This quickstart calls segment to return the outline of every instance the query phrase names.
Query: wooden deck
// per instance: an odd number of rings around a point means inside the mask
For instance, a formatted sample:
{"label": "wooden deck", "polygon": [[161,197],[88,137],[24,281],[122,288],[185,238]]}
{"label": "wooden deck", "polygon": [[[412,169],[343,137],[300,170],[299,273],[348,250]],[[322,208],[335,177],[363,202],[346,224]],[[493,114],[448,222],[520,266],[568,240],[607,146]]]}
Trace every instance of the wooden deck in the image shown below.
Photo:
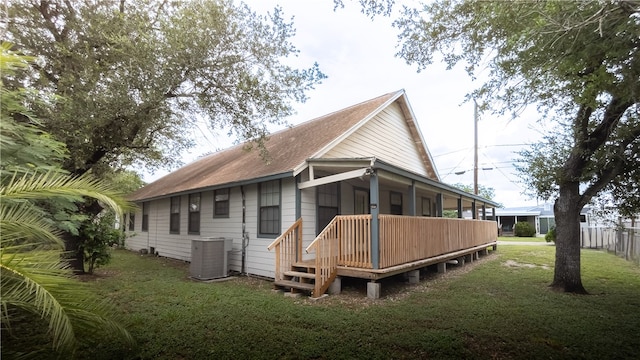
{"label": "wooden deck", "polygon": [[276,249],[276,284],[281,283],[289,287],[292,281],[299,281],[305,283],[299,289],[309,289],[311,276],[293,276],[297,272],[307,272],[314,275],[312,295],[318,297],[324,293],[336,276],[343,276],[376,280],[454,259],[463,258],[473,259],[479,253],[497,245],[497,224],[493,221],[385,215],[378,215],[378,229],[377,244],[373,244],[376,238],[372,231],[372,215],[339,215],[331,222],[306,249],[306,253],[314,253],[315,259],[300,263],[302,238],[301,231],[302,223],[300,219],[270,245],[269,249]]}
{"label": "wooden deck", "polygon": [[341,276],[373,280],[379,280],[388,277],[433,265],[468,256],[476,253],[485,251],[488,247],[496,248],[498,242],[494,242],[467,249],[419,260],[381,269],[366,269],[344,266],[337,266],[337,275]]}

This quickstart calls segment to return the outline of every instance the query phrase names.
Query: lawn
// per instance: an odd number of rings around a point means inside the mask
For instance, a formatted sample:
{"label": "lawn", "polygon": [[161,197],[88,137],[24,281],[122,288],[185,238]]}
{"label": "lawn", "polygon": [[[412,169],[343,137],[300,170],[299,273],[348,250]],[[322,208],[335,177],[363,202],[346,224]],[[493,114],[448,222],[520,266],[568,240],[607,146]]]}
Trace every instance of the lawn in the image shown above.
{"label": "lawn", "polygon": [[499,241],[518,242],[538,242],[545,243],[546,241],[544,237],[504,237],[502,236],[497,238]]}
{"label": "lawn", "polygon": [[428,271],[419,285],[409,285],[399,277],[383,283],[383,299],[366,300],[366,283],[359,281],[343,281],[344,294],[313,301],[305,297],[291,298],[274,291],[268,281],[242,277],[223,282],[205,283],[189,280],[187,263],[115,250],[112,264],[97,270],[98,276],[87,283],[114,304],[124,317],[124,322],[137,341],[137,348],[129,349],[106,336],[82,348],[75,357],[99,359],[399,359],[432,358],[517,359],[526,358],[569,359],[638,358],[640,351],[640,267],[609,254],[591,250],[583,251],[583,282],[592,295],[582,296],[551,292],[548,287],[553,273],[554,247],[520,246],[503,246],[474,263],[452,268],[444,276]]}

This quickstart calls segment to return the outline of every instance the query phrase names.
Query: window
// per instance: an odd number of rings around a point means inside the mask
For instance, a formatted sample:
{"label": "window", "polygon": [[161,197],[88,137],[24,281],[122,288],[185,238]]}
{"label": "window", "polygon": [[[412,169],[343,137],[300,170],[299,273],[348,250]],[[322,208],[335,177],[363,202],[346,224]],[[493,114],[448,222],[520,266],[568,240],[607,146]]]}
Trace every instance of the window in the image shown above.
{"label": "window", "polygon": [[332,183],[328,184],[317,186],[318,224],[317,233],[321,232],[332,220],[339,212],[339,198],[338,194],[339,188],[339,183]]}
{"label": "window", "polygon": [[135,213],[129,213],[129,231],[134,231],[135,229]]}
{"label": "window", "polygon": [[280,235],[280,183],[278,179],[273,181],[265,182],[259,184],[259,235]]}
{"label": "window", "polygon": [[170,214],[170,233],[179,234],[180,232],[180,197],[171,197]]}
{"label": "window", "polygon": [[402,203],[402,194],[397,192],[390,192],[390,213],[393,215],[402,215],[403,204]]}
{"label": "window", "polygon": [[148,202],[144,202],[146,203],[143,203],[142,214],[142,229],[143,233],[148,231],[149,221],[149,211],[150,205]]}
{"label": "window", "polygon": [[214,191],[214,217],[220,217],[229,218],[229,205],[230,191],[227,187],[227,189],[219,189]]}
{"label": "window", "polygon": [[199,234],[200,230],[200,193],[195,194],[189,194],[189,209],[188,230],[188,234]]}
{"label": "window", "polygon": [[422,200],[422,216],[431,216],[431,200],[428,198],[423,197]]}

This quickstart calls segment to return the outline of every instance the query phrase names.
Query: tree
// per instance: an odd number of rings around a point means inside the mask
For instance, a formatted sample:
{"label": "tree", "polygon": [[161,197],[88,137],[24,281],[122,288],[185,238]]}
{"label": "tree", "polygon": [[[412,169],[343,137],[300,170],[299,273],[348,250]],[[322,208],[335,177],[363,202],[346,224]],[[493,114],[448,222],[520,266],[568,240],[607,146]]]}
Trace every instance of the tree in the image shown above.
{"label": "tree", "polygon": [[[478,187],[478,195],[484,198],[489,200],[493,200],[495,196],[495,188],[489,187],[479,184]],[[474,192],[474,186],[460,183],[456,183],[451,185],[455,187],[468,193],[473,194]]]}
{"label": "tree", "polygon": [[109,166],[143,165],[150,168],[177,164],[181,151],[192,144],[191,126],[199,118],[205,118],[213,128],[228,128],[242,139],[264,141],[267,123],[279,123],[293,111],[291,101],[306,101],[305,93],[324,78],[316,63],[308,69],[294,69],[285,64],[286,57],[298,54],[290,40],[296,30],[284,20],[277,7],[269,17],[259,16],[244,5],[237,5],[232,1],[203,0],[170,2],[158,0],[73,2],[58,0],[20,0],[9,3],[7,36],[19,51],[37,58],[30,73],[15,79],[8,85],[35,88],[49,101],[45,104],[29,104],[44,126],[56,139],[65,143],[71,155],[63,167],[74,175]]}
{"label": "tree", "polygon": [[[62,167],[75,176],[89,172],[99,176],[113,168],[144,167],[150,170],[178,164],[181,151],[193,144],[193,124],[204,118],[212,128],[228,129],[241,140],[254,140],[263,157],[269,158],[263,145],[269,123],[279,123],[293,112],[291,101],[305,102],[305,94],[324,78],[316,63],[307,69],[296,69],[286,65],[286,57],[298,54],[290,39],[296,30],[284,20],[278,7],[268,16],[259,16],[245,5],[226,0],[163,1],[159,0],[127,1],[110,1],[16,0],[8,5],[8,20],[6,36],[22,52],[36,58],[29,73],[4,79],[9,89],[33,88],[44,101],[27,103],[28,107],[41,121],[41,128],[66,145],[70,154]],[[76,251],[75,269],[82,270],[81,238],[68,233],[65,237],[68,249]],[[93,203],[83,207],[83,211],[93,215],[102,210]]]}
{"label": "tree", "polygon": [[[2,156],[0,184],[0,275],[2,279],[0,319],[2,326],[2,356],[25,355],[24,351],[35,350],[38,346],[30,341],[19,348],[13,347],[12,334],[19,334],[23,338],[40,329],[39,319],[45,320],[45,331],[50,337],[51,346],[57,351],[73,350],[81,333],[84,338],[97,331],[108,331],[120,335],[131,342],[131,336],[111,318],[112,312],[108,305],[97,298],[78,281],[71,278],[71,274],[61,262],[62,246],[54,220],[43,206],[57,200],[69,204],[88,196],[119,213],[126,204],[123,198],[109,188],[87,175],[82,177],[71,177],[56,166],[64,158],[65,150],[63,145],[35,127],[37,120],[21,105],[28,94],[24,89],[9,91],[1,86],[0,140]],[[12,52],[9,45],[5,43],[0,47],[0,71],[4,79],[18,69],[26,67],[29,59]],[[32,123],[15,122],[16,117]]]}
{"label": "tree", "polygon": [[401,29],[399,56],[423,69],[432,62],[435,53],[440,53],[450,68],[464,62],[470,77],[486,72],[488,80],[468,96],[480,100],[484,109],[492,109],[500,114],[511,113],[515,116],[527,105],[537,105],[541,118],[556,122],[555,133],[544,142],[523,153],[521,169],[530,189],[540,198],[555,199],[554,210],[556,222],[556,258],[552,287],[565,292],[585,293],[580,273],[579,213],[582,208],[603,191],[610,191],[618,207],[624,212],[640,209],[640,80],[640,1],[561,2],[553,1],[519,2],[506,5],[498,1],[435,1],[418,9],[405,9],[402,17],[394,23]]}

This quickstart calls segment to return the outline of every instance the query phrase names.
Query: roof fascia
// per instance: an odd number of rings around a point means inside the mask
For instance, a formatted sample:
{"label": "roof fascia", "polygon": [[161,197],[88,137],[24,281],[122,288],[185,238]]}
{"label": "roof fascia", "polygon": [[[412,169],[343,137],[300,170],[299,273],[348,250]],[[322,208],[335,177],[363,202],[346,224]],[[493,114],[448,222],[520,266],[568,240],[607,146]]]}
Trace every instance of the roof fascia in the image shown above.
{"label": "roof fascia", "polygon": [[200,192],[211,191],[225,188],[229,188],[248,185],[275,180],[284,179],[284,178],[295,177],[292,171],[282,173],[269,175],[251,179],[240,181],[222,184],[200,188],[193,189],[157,196],[149,198],[145,198],[133,200],[135,202],[145,202],[157,200],[171,197],[178,196]]}
{"label": "roof fascia", "polygon": [[430,161],[430,165],[434,172],[438,180],[441,181],[441,178],[437,169],[433,158],[429,150],[426,142],[419,128],[416,118],[415,114],[408,99],[408,97],[403,90],[402,97],[402,101],[404,106],[409,113],[409,118],[405,117],[405,121],[409,122],[410,121],[415,129],[415,134],[412,134],[418,138],[413,140],[418,142],[425,152],[428,161]]}
{"label": "roof fascia", "polygon": [[472,194],[466,192],[457,188],[425,177],[398,167],[388,164],[376,158],[373,165],[373,169],[379,169],[405,177],[443,190],[454,193],[460,196],[476,200],[482,203],[496,207],[500,207],[500,204],[491,200]]}

